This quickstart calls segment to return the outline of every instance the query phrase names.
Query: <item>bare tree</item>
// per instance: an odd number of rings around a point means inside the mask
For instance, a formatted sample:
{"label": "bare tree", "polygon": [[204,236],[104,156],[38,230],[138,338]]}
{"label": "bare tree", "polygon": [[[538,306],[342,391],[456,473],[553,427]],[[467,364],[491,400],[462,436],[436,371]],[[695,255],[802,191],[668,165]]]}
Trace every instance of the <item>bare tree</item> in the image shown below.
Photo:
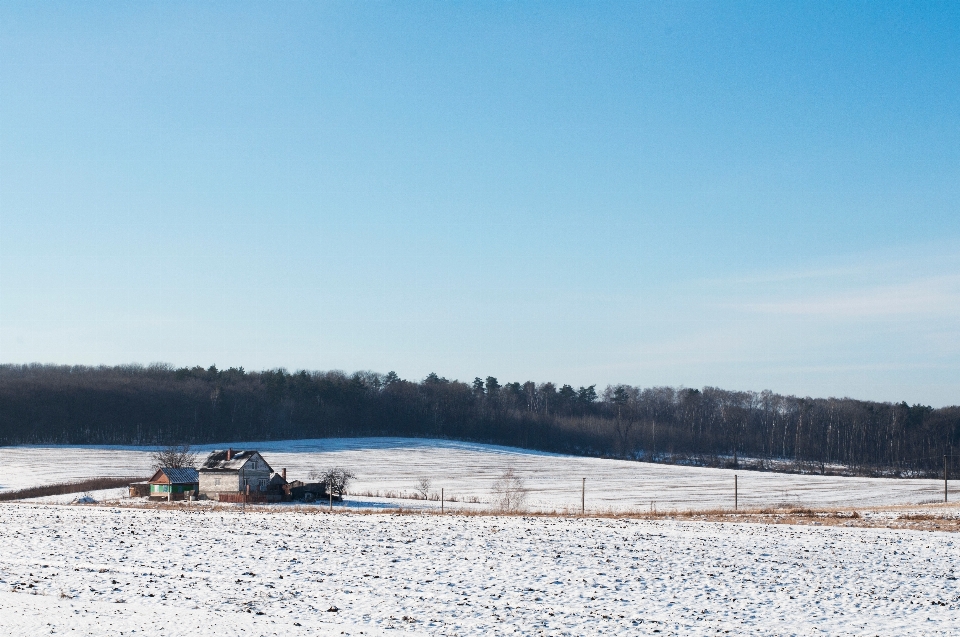
{"label": "bare tree", "polygon": [[355,479],[356,475],[351,471],[342,467],[335,467],[322,471],[314,471],[309,474],[310,478],[323,483],[329,487],[331,493],[340,500],[346,492],[347,487],[350,481]]}
{"label": "bare tree", "polygon": [[504,471],[493,485],[494,502],[499,510],[505,512],[516,512],[521,510],[526,502],[527,490],[521,477],[512,469],[509,468]]}
{"label": "bare tree", "polygon": [[171,445],[157,451],[152,455],[153,467],[156,471],[161,468],[190,468],[195,467],[197,460],[197,454],[192,451],[189,444]]}
{"label": "bare tree", "polygon": [[419,478],[415,488],[416,491],[423,500],[428,500],[432,483],[429,477],[424,476]]}
{"label": "bare tree", "polygon": [[616,419],[614,423],[614,428],[619,446],[620,453],[625,456],[630,453],[630,448],[629,441],[632,430],[635,424],[635,420],[628,416],[625,420],[623,417],[624,406],[628,404],[630,398],[628,388],[623,385],[619,385],[614,388],[609,387],[605,390],[604,395],[605,400],[616,406]]}

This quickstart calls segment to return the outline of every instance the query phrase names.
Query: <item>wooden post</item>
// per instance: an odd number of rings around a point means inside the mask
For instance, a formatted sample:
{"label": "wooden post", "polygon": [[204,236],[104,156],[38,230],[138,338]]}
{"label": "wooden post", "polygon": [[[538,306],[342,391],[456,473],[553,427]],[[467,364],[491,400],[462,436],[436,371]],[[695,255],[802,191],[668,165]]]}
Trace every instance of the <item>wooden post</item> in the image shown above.
{"label": "wooden post", "polygon": [[948,485],[947,460],[948,456],[944,454],[944,474],[943,472],[944,480],[944,502],[946,503],[948,500]]}
{"label": "wooden post", "polygon": [[332,512],[332,481],[328,481],[328,485],[329,505],[329,511]]}
{"label": "wooden post", "polygon": [[444,490],[445,489],[441,488],[441,512],[443,515],[444,511]]}
{"label": "wooden post", "polygon": [[735,506],[734,505],[735,512],[738,508],[738,477],[735,473],[734,480],[734,492]]}
{"label": "wooden post", "polygon": [[581,515],[585,515],[585,478],[582,478],[582,482],[581,503]]}

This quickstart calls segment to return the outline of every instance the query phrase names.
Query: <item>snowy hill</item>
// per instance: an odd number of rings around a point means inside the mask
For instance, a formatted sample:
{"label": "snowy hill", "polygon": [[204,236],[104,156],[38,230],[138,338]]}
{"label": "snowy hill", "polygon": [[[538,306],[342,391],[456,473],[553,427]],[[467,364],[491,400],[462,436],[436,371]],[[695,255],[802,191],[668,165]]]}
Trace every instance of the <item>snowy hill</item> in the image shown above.
{"label": "snowy hill", "polygon": [[[942,482],[934,480],[830,477],[664,465],[553,454],[506,447],[440,440],[393,438],[354,438],[258,442],[232,442],[196,447],[200,455],[216,448],[258,448],[276,471],[287,467],[290,479],[306,478],[311,471],[337,465],[350,468],[358,475],[350,493],[374,497],[354,498],[354,502],[395,501],[396,496],[413,496],[419,478],[429,479],[433,493],[443,488],[445,497],[482,504],[491,501],[493,483],[507,467],[521,475],[528,489],[528,506],[540,510],[580,510],[581,479],[585,477],[587,510],[676,509],[733,507],[733,474],[737,473],[740,507],[795,506],[871,506],[928,502],[942,498]],[[0,491],[98,476],[149,475],[153,448],[104,446],[22,446],[4,448],[0,472]]]}

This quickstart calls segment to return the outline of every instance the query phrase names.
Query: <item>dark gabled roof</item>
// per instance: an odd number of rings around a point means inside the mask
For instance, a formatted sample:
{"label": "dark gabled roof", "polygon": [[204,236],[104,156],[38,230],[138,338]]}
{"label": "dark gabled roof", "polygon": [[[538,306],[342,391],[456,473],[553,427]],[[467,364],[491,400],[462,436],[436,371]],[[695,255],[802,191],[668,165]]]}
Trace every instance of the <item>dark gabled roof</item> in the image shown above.
{"label": "dark gabled roof", "polygon": [[[216,450],[209,455],[200,468],[201,471],[238,471],[252,457],[259,453],[255,450],[249,450],[233,451],[230,460],[227,460],[227,450]],[[267,471],[273,472],[268,463],[264,460]]]}
{"label": "dark gabled roof", "polygon": [[164,474],[169,480],[170,484],[194,484],[199,482],[198,470],[191,468],[172,468],[167,467],[160,468],[151,481],[152,482],[156,481],[160,473]]}

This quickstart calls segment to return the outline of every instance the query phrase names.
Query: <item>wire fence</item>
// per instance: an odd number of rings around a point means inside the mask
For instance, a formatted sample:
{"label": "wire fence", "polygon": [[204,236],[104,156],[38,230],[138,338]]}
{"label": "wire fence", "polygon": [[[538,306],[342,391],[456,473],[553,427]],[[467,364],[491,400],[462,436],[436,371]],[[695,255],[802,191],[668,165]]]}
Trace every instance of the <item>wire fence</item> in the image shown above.
{"label": "wire fence", "polygon": [[[745,510],[799,508],[829,509],[931,504],[948,500],[952,495],[949,482],[928,479],[850,478],[724,472],[723,476],[698,480],[689,479],[636,481],[584,477],[561,480],[553,476],[519,474],[524,508],[531,511],[561,511],[573,513],[647,511]],[[497,508],[505,496],[490,479],[460,480],[450,483],[435,482],[425,495],[413,488],[355,489],[340,507],[374,507],[476,509]]]}

